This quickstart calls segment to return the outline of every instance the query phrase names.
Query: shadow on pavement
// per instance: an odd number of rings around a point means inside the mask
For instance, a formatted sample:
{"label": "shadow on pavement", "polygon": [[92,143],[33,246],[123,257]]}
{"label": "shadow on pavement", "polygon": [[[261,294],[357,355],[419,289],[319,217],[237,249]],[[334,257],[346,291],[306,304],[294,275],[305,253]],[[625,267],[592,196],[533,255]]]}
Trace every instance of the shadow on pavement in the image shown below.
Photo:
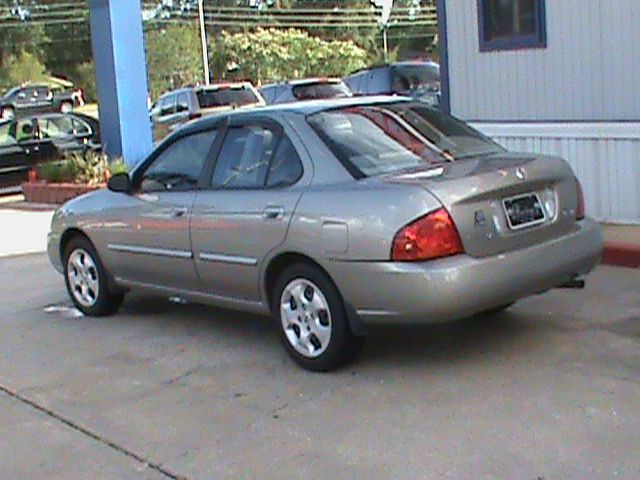
{"label": "shadow on pavement", "polygon": [[[450,323],[417,325],[395,325],[371,327],[362,353],[350,368],[355,369],[366,366],[396,364],[407,366],[424,366],[425,362],[431,364],[470,362],[506,351],[520,351],[523,355],[537,344],[546,329],[536,327],[535,323],[527,321],[515,310],[509,310],[498,314],[478,316]],[[150,322],[166,331],[187,332],[202,339],[236,345],[249,351],[262,350],[263,355],[272,355],[281,349],[272,319],[268,317],[226,310],[203,305],[174,303],[165,298],[144,296],[134,294],[127,298],[118,316],[122,322],[133,321],[132,316],[138,321]]]}

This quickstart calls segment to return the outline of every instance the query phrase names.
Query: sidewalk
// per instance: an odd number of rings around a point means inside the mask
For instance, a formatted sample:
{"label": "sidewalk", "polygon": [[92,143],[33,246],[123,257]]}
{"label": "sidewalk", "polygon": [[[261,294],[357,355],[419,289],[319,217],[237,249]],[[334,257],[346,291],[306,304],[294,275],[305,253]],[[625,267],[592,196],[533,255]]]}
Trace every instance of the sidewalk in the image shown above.
{"label": "sidewalk", "polygon": [[55,206],[37,205],[27,207],[21,195],[8,197],[0,197],[0,257],[46,251],[47,235]]}

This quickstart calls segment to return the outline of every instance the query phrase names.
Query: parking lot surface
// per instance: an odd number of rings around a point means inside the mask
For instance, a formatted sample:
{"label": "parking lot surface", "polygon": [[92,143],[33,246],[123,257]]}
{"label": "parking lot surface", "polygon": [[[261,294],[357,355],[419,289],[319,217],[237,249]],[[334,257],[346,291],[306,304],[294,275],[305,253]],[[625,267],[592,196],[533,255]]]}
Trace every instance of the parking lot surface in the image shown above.
{"label": "parking lot surface", "polygon": [[185,305],[139,294],[129,296],[119,314],[109,318],[78,318],[66,310],[46,307],[69,305],[62,278],[50,267],[45,254],[0,258],[0,479],[217,479],[221,478],[492,479],[640,479],[640,271],[602,266],[588,278],[585,291],[557,290],[519,302],[506,313],[444,325],[373,328],[361,357],[352,366],[332,374],[313,374],[296,367],[285,354],[268,319],[195,305]]}

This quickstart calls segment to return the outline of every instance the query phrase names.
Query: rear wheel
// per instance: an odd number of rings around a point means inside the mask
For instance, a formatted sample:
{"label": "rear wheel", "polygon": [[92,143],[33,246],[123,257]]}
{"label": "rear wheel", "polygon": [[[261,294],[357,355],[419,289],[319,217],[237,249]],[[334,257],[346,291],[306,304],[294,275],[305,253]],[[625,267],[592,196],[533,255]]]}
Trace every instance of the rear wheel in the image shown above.
{"label": "rear wheel", "polygon": [[7,120],[11,120],[16,117],[15,116],[15,109],[12,107],[3,107],[0,113],[0,117],[3,119]]}
{"label": "rear wheel", "polygon": [[108,275],[95,249],[89,240],[81,236],[77,236],[69,241],[65,249],[64,275],[68,292],[75,306],[86,315],[99,316],[113,314],[120,306],[124,297],[123,292],[112,292],[109,288]]}
{"label": "rear wheel", "polygon": [[352,360],[360,350],[364,340],[351,334],[342,299],[336,287],[326,274],[316,267],[308,264],[296,264],[284,270],[276,282],[272,302],[274,315],[282,342],[289,355],[303,368],[313,371],[329,371],[340,367]]}

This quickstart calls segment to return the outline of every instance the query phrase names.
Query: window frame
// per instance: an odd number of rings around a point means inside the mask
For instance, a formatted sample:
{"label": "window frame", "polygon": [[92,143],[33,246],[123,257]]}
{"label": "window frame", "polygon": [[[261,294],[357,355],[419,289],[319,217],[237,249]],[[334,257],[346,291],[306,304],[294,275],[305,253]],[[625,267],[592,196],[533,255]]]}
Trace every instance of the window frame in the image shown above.
{"label": "window frame", "polygon": [[[192,130],[186,131],[181,135],[174,138],[170,141],[164,141],[153,151],[151,155],[133,170],[130,175],[132,184],[132,193],[137,194],[149,193],[140,191],[140,189],[145,173],[167,149],[188,137],[205,133],[211,133],[215,132],[215,136],[210,147],[198,177],[197,183],[193,188],[186,191],[195,191],[202,190],[206,179],[206,175],[217,156],[226,128],[225,122],[222,121],[196,130]],[[153,193],[173,193],[186,192],[183,190],[168,190],[160,192]]]}
{"label": "window frame", "polygon": [[[267,186],[270,171],[274,156],[286,134],[284,127],[274,119],[267,117],[251,117],[253,118],[235,119],[232,121],[228,122],[219,129],[219,136],[215,145],[215,152],[209,154],[215,158],[209,164],[211,168],[206,168],[203,173],[203,190],[222,192],[223,191],[270,191],[290,188],[300,182],[304,175],[305,169],[303,160],[301,155],[293,140],[287,136],[296,152],[301,168],[301,173],[295,181],[288,185]],[[212,185],[213,175],[216,166],[229,129],[234,128],[252,127],[250,126],[258,126],[272,130],[276,136],[276,140],[267,167],[267,172],[262,186],[254,186],[250,187],[240,186],[234,186],[228,187]]]}
{"label": "window frame", "polygon": [[534,21],[536,33],[529,35],[518,35],[490,40],[485,37],[485,17],[484,13],[487,0],[477,0],[478,27],[480,52],[488,52],[505,51],[523,49],[543,49],[547,47],[546,11],[545,0],[534,0]]}

